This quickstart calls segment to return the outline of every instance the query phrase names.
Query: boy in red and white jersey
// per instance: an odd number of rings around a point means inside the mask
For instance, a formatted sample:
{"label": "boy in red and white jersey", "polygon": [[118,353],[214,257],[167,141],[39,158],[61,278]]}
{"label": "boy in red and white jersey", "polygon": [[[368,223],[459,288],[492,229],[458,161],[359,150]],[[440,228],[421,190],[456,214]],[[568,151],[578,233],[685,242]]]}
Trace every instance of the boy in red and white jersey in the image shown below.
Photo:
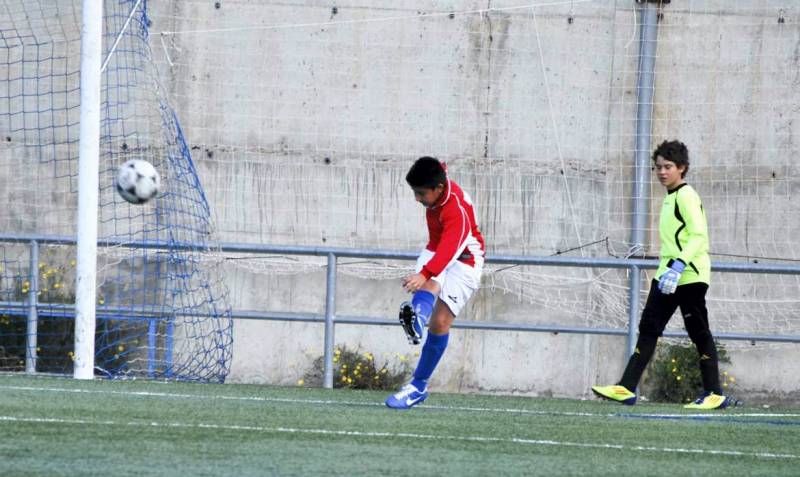
{"label": "boy in red and white jersey", "polygon": [[475,214],[471,200],[458,184],[447,178],[445,165],[433,157],[421,157],[412,166],[406,176],[406,181],[412,189],[416,200],[426,208],[426,217],[429,241],[417,260],[416,272],[404,278],[402,284],[405,290],[413,294],[410,302],[404,302],[400,309],[399,320],[411,344],[419,344],[426,326],[429,330],[412,381],[404,386],[399,392],[387,398],[386,405],[391,408],[406,409],[424,401],[428,397],[427,383],[447,346],[452,322],[479,286],[485,255],[485,244],[475,218]]}

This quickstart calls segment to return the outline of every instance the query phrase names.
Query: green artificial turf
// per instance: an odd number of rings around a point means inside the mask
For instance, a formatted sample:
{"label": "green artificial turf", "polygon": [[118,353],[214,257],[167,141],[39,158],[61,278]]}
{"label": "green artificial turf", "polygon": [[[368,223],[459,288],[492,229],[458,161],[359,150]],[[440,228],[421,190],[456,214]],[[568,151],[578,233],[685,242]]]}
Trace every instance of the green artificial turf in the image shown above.
{"label": "green artificial turf", "polygon": [[797,475],[800,464],[800,409],[767,410],[745,407],[702,413],[684,411],[680,406],[646,403],[628,407],[611,402],[433,393],[423,405],[408,411],[393,411],[382,405],[387,393],[358,391],[219,384],[162,383],[149,381],[79,381],[65,378],[0,375],[0,476],[114,475],[194,476],[425,475],[665,475],[761,475],[766,476]]}

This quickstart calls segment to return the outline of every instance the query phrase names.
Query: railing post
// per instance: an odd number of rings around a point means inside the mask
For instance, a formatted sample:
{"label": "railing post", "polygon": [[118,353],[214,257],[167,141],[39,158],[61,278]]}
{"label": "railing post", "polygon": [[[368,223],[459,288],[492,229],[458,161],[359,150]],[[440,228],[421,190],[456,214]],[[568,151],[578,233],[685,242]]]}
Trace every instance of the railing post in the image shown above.
{"label": "railing post", "polygon": [[336,291],[336,266],[337,268],[336,255],[333,253],[329,253],[327,263],[326,297],[324,339],[324,372],[323,387],[329,389],[333,387],[333,366],[334,334],[335,301]]}
{"label": "railing post", "polygon": [[169,379],[173,377],[174,367],[174,341],[175,317],[173,316],[166,321],[166,330],[165,343],[164,360],[165,377]]}
{"label": "railing post", "polygon": [[39,246],[37,241],[34,240],[30,242],[30,260],[28,302],[26,333],[25,372],[31,374],[36,373],[36,369],[38,354],[38,314],[37,310],[38,300],[37,294],[39,289],[38,277],[39,259]]}
{"label": "railing post", "polygon": [[637,340],[638,328],[638,317],[640,305],[641,279],[641,269],[637,266],[633,266],[629,269],[631,275],[629,283],[629,311],[626,347],[625,363],[626,365],[631,355],[634,353]]}
{"label": "railing post", "polygon": [[147,370],[149,378],[154,378],[156,369],[157,343],[157,330],[158,324],[157,319],[151,317],[148,321],[148,351]]}

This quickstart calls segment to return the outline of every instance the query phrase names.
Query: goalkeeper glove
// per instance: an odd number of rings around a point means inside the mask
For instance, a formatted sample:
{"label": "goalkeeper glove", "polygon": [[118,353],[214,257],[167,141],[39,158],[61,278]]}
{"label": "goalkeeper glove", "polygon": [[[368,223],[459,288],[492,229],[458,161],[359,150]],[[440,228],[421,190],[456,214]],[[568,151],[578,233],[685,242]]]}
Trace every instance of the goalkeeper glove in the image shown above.
{"label": "goalkeeper glove", "polygon": [[671,260],[668,265],[669,267],[662,275],[659,279],[659,282],[658,286],[660,291],[664,294],[673,294],[676,290],[679,279],[686,266],[685,262],[675,259],[677,260]]}

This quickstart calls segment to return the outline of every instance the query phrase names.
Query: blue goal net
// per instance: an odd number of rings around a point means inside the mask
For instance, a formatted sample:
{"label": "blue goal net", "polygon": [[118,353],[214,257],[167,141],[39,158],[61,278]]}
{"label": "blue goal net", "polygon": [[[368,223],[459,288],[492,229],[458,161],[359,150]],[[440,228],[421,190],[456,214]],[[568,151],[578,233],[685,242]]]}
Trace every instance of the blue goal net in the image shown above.
{"label": "blue goal net", "polygon": [[[97,376],[160,378],[223,382],[231,363],[232,321],[220,256],[215,250],[211,214],[189,147],[152,61],[146,0],[104,1],[103,47],[105,66],[102,73],[95,362]],[[80,102],[81,0],[0,0],[0,209],[0,371],[71,374],[74,354],[77,190]],[[131,205],[117,194],[113,183],[118,166],[131,159],[143,159],[153,164],[161,176],[162,190],[155,199],[143,205]]]}

